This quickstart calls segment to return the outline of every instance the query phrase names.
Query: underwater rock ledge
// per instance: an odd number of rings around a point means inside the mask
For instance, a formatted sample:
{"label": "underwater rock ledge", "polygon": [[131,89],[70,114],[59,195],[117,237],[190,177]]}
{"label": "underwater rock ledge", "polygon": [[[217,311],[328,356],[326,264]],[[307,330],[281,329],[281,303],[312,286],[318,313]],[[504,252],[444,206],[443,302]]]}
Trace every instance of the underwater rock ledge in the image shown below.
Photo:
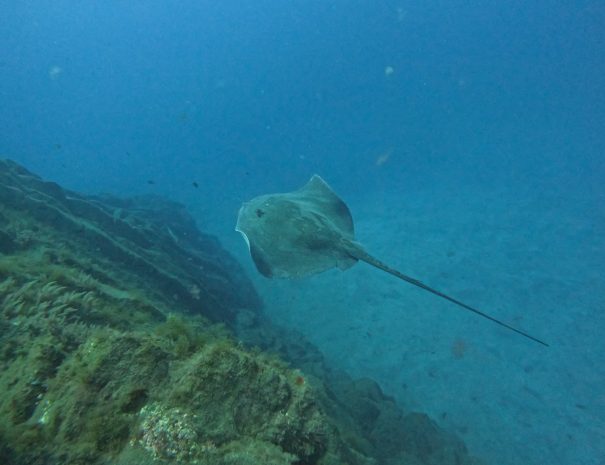
{"label": "underwater rock ledge", "polygon": [[[91,276],[100,275],[114,283],[126,278],[129,282],[136,281],[136,287],[170,305],[177,303],[181,309],[196,313],[201,312],[216,320],[231,321],[239,307],[260,309],[260,301],[250,281],[246,278],[237,262],[223,249],[215,238],[198,231],[192,219],[181,205],[156,196],[142,196],[129,199],[121,199],[109,196],[86,196],[62,189],[57,184],[44,181],[13,162],[6,160],[0,162],[0,196],[7,214],[20,215],[0,236],[0,251],[6,254],[19,251],[35,240],[37,250],[46,255],[47,259],[58,263],[65,259],[64,254],[76,261],[75,266],[86,265]],[[109,276],[105,271],[111,269],[121,276]],[[0,217],[0,226],[9,219]]]}
{"label": "underwater rock ledge", "polygon": [[205,464],[396,465],[479,464],[478,460],[469,456],[461,440],[442,430],[425,414],[405,412],[370,379],[355,380],[327,366],[320,352],[297,333],[275,327],[262,313],[262,302],[237,262],[220,245],[217,239],[199,231],[182,205],[154,196],[125,199],[77,194],[36,176],[10,160],[0,160],[0,462],[7,465],[44,464]]}

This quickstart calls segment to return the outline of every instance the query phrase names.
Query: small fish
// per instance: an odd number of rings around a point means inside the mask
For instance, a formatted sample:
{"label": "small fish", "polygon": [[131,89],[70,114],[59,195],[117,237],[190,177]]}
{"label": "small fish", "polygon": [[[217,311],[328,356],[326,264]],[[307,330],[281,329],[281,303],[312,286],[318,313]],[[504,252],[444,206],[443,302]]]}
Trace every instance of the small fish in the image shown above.
{"label": "small fish", "polygon": [[147,184],[152,185],[156,184],[155,183],[155,181],[153,180],[147,180]]}
{"label": "small fish", "polygon": [[193,181],[192,184],[193,187],[197,189],[198,187],[199,189],[199,184],[195,181]]}

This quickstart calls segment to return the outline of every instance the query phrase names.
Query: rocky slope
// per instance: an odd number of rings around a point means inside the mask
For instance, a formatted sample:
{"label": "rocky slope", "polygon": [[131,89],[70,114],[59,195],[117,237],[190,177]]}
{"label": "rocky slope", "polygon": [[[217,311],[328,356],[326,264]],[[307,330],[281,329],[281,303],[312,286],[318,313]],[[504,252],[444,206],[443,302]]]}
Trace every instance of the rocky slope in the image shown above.
{"label": "rocky slope", "polygon": [[327,367],[320,353],[298,335],[276,328],[263,316],[261,300],[235,260],[212,237],[200,232],[182,206],[157,197],[122,199],[106,196],[83,196],[45,181],[7,159],[0,164],[0,462],[6,464],[146,464],[153,463],[194,464],[360,464],[476,464],[460,440],[442,430],[424,414],[404,412],[369,379],[355,380]]}

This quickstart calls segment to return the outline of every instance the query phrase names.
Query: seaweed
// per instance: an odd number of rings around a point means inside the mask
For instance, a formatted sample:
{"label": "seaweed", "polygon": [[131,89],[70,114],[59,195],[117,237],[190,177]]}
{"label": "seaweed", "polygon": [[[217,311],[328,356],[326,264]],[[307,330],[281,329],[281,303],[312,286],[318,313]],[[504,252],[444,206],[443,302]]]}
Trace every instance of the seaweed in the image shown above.
{"label": "seaweed", "polygon": [[298,335],[275,327],[263,316],[257,294],[235,261],[220,246],[217,240],[198,231],[179,205],[160,199],[123,199],[82,196],[41,180],[10,161],[0,161],[0,462],[8,464],[144,464],[255,465],[409,464],[474,464],[459,440],[443,431],[425,415],[405,413],[371,381],[356,381],[327,367],[319,351]]}

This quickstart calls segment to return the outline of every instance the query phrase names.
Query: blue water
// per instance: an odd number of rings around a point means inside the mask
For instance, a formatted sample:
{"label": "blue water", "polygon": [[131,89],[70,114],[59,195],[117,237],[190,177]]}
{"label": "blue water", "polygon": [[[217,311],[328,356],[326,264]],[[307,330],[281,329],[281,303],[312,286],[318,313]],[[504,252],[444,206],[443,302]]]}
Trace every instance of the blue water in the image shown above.
{"label": "blue water", "polygon": [[74,190],[125,195],[154,192],[185,202],[202,228],[215,233],[258,279],[233,228],[239,203],[261,193],[297,189],[314,173],[320,173],[349,204],[357,221],[359,239],[383,260],[512,321],[552,343],[546,351],[478,322],[360,265],[347,273],[329,273],[299,283],[258,282],[270,314],[277,320],[296,327],[313,339],[331,360],[359,376],[371,375],[406,406],[427,411],[466,441],[471,451],[494,464],[605,464],[604,330],[605,278],[605,3],[597,1],[553,2],[493,1],[469,2],[325,1],[179,1],[83,2],[79,1],[4,1],[0,6],[0,156],[14,159],[36,173]]}

